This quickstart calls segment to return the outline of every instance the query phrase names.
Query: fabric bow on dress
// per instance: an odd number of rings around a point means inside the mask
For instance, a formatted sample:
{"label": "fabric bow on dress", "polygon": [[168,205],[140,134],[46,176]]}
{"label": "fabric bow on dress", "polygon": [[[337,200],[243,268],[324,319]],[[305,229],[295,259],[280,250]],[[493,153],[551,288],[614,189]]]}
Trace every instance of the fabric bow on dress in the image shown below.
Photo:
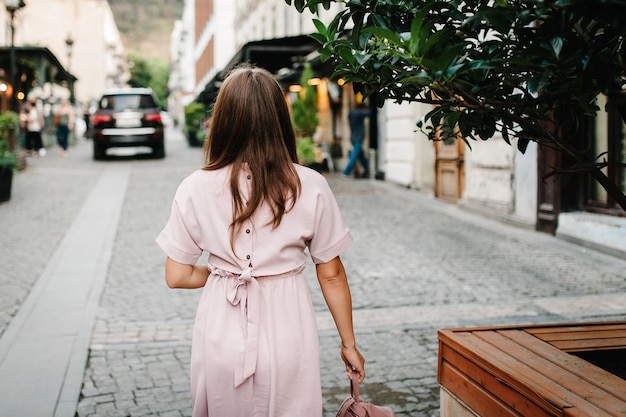
{"label": "fabric bow on dress", "polygon": [[238,355],[234,378],[234,386],[237,387],[244,383],[248,378],[254,374],[256,370],[259,342],[259,330],[261,309],[260,306],[260,291],[259,284],[256,278],[252,276],[252,267],[247,267],[237,278],[235,284],[229,290],[227,294],[228,301],[234,306],[239,305],[241,313],[240,322],[245,339],[244,349]]}

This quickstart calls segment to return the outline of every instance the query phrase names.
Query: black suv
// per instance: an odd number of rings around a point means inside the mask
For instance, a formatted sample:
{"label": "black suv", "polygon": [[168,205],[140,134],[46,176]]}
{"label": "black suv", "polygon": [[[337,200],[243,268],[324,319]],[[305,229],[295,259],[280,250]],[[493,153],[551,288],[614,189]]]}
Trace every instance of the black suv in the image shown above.
{"label": "black suv", "polygon": [[92,116],[93,137],[93,159],[104,159],[107,148],[143,146],[151,147],[155,158],[165,158],[164,129],[159,107],[151,89],[145,88],[129,88],[127,89],[113,90],[105,92],[99,102],[98,108]]}

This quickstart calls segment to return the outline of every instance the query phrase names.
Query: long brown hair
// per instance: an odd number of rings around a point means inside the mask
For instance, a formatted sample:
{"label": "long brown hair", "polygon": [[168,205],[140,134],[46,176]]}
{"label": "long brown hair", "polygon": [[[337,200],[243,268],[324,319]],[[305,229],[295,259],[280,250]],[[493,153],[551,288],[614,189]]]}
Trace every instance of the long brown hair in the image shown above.
{"label": "long brown hair", "polygon": [[[204,149],[205,161],[204,170],[215,170],[231,165],[230,187],[233,198],[233,220],[231,224],[231,246],[233,246],[234,237],[246,220],[250,219],[258,207],[264,202],[269,206],[273,214],[273,219],[270,223],[275,227],[279,225],[283,216],[295,203],[301,189],[301,184],[294,165],[297,161],[295,134],[286,102],[280,87],[271,74],[266,70],[245,64],[237,67],[229,73],[222,85],[214,107],[209,134]],[[251,191],[247,205],[243,198],[239,181],[240,175],[246,163],[251,174]]]}

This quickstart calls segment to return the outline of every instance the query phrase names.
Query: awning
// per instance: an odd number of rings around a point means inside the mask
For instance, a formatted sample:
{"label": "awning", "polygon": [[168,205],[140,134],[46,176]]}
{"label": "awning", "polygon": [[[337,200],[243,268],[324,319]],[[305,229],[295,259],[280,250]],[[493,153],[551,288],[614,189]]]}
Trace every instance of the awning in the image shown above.
{"label": "awning", "polygon": [[[26,94],[33,88],[37,86],[42,86],[47,83],[54,83],[58,84],[67,83],[67,87],[72,90],[77,78],[63,67],[54,54],[47,47],[14,46],[17,74],[15,78],[18,84],[18,90],[22,91]],[[3,73],[2,77],[10,81],[12,79],[11,74],[11,53],[12,47],[0,47],[0,69]]]}
{"label": "awning", "polygon": [[218,72],[206,85],[204,89],[197,98],[196,101],[208,103],[213,102],[218,92],[222,82],[230,70],[240,63],[247,62],[263,68],[276,75],[280,72],[288,71],[303,64],[309,54],[319,48],[319,43],[308,35],[299,35],[299,36],[271,39],[249,42],[242,46],[229,62],[224,69]]}

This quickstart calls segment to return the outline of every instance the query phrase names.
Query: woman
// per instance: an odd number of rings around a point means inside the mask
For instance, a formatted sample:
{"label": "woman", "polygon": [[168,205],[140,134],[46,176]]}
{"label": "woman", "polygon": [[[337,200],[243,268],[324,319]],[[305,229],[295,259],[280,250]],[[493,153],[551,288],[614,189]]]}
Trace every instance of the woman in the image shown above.
{"label": "woman", "polygon": [[26,112],[26,118],[25,122],[26,132],[26,151],[29,156],[46,156],[46,150],[43,144],[41,131],[43,126],[43,118],[38,109],[37,104],[35,99],[30,99],[27,101]]}
{"label": "woman", "polygon": [[[339,256],[352,242],[333,195],[323,175],[297,164],[295,137],[287,106],[280,88],[269,72],[259,68],[244,66],[234,69],[223,83],[214,108],[210,132],[205,147],[205,166],[182,181],[176,193],[169,221],[156,240],[167,256],[165,275],[167,284],[173,288],[204,288],[198,307],[192,340],[191,377],[193,416],[229,417],[244,416],[321,417],[322,409],[318,338],[315,315],[303,273],[306,261],[306,247],[315,263],[318,281],[341,338],[341,356],[348,370],[356,369],[362,382],[365,376],[363,357],[357,349],[352,325],[351,296],[344,268]],[[209,253],[208,266],[194,264],[204,251]]]}
{"label": "woman", "polygon": [[68,142],[69,133],[71,132],[73,124],[73,111],[67,98],[63,98],[59,107],[55,113],[55,119],[57,143],[61,149],[60,152],[63,157],[67,156]]}

